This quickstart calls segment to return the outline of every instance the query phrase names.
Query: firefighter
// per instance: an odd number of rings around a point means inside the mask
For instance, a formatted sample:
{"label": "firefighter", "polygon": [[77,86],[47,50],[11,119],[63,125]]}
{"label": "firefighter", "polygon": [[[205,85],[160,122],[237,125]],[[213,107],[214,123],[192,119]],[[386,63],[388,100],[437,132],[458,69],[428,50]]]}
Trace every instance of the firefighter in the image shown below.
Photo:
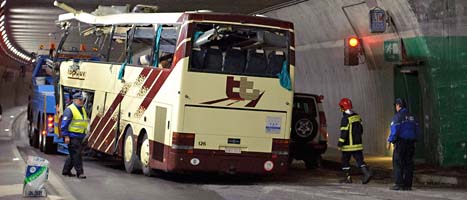
{"label": "firefighter", "polygon": [[390,149],[391,143],[394,144],[393,157],[393,173],[395,184],[389,188],[392,190],[411,190],[412,186],[414,163],[413,159],[415,148],[415,143],[420,130],[414,116],[410,114],[406,106],[404,99],[398,98],[394,102],[396,113],[392,120],[390,127],[391,132],[388,138],[388,143],[387,148]]}
{"label": "firefighter", "polygon": [[85,179],[82,161],[82,149],[83,147],[82,143],[87,131],[88,123],[88,117],[86,112],[83,106],[84,102],[83,96],[81,92],[79,92],[72,95],[73,100],[73,104],[70,105],[65,109],[61,125],[61,128],[64,139],[64,141],[68,146],[69,155],[66,160],[63,167],[62,174],[66,176],[75,176],[71,171],[74,166],[77,178]]}
{"label": "firefighter", "polygon": [[349,162],[352,156],[353,156],[357,163],[358,167],[362,170],[363,174],[362,183],[365,184],[369,182],[373,175],[364,161],[362,139],[363,127],[361,121],[362,121],[360,116],[352,110],[352,103],[350,99],[346,98],[342,98],[339,103],[339,107],[343,113],[340,129],[341,131],[341,135],[338,141],[338,146],[342,153],[341,161],[344,178],[339,182],[344,183],[353,183],[350,174],[350,164]]}

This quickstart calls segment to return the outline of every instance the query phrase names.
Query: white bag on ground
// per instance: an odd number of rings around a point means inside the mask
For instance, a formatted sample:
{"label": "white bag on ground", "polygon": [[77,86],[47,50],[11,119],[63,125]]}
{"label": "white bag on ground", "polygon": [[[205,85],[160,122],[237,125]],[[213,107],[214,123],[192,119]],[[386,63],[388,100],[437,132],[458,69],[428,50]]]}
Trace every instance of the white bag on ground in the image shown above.
{"label": "white bag on ground", "polygon": [[47,196],[44,186],[45,181],[48,179],[48,168],[49,162],[45,159],[40,157],[32,156],[28,156],[26,171],[24,182],[23,191],[23,196],[30,197]]}

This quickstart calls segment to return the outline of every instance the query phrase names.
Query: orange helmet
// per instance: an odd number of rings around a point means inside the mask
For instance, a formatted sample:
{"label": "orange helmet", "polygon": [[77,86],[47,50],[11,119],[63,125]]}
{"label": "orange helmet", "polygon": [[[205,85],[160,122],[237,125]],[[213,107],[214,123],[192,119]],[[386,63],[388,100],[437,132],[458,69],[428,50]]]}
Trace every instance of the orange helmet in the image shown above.
{"label": "orange helmet", "polygon": [[343,111],[347,110],[352,109],[352,103],[350,99],[346,98],[342,98],[339,103],[339,106],[342,111]]}

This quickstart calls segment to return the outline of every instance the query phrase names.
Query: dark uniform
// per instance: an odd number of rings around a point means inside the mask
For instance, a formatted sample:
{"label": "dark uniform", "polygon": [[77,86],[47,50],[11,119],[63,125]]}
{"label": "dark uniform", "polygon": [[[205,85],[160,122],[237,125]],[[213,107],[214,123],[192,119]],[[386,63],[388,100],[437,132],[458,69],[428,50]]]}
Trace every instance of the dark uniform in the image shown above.
{"label": "dark uniform", "polygon": [[[82,150],[83,146],[82,144],[83,140],[86,135],[87,128],[88,124],[88,118],[86,112],[84,108],[73,103],[65,109],[63,116],[61,127],[63,137],[69,137],[70,139],[68,146],[69,155],[65,162],[62,172],[63,175],[74,176],[71,171],[74,166],[78,178],[87,178],[83,175],[84,173],[82,159]],[[79,98],[83,98],[79,95],[76,94],[72,96],[74,99]]]}
{"label": "dark uniform", "polygon": [[350,111],[351,115],[343,111],[343,116],[341,122],[340,131],[341,129],[341,135],[339,139],[338,146],[342,152],[341,163],[342,161],[342,169],[346,178],[340,182],[351,183],[352,181],[350,175],[350,164],[349,162],[352,156],[353,156],[356,161],[358,166],[364,174],[363,183],[366,184],[370,179],[372,175],[364,161],[364,157],[362,152],[363,148],[362,141],[363,127],[361,123],[361,117],[356,113]]}
{"label": "dark uniform", "polygon": [[391,133],[387,141],[394,144],[393,159],[393,173],[395,181],[395,185],[390,188],[396,190],[411,190],[413,180],[413,176],[414,164],[413,160],[415,149],[415,145],[416,139],[420,131],[417,123],[414,116],[410,114],[407,108],[405,108],[405,102],[400,99],[396,100],[396,104],[398,104],[402,107],[395,115],[392,120],[391,125]]}

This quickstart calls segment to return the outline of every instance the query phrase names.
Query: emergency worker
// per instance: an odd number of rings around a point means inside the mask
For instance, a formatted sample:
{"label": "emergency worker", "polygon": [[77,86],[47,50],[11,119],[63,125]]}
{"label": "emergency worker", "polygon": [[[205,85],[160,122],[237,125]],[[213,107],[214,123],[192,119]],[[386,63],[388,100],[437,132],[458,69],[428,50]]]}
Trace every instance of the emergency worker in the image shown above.
{"label": "emergency worker", "polygon": [[402,98],[397,98],[394,103],[396,111],[396,113],[391,122],[390,128],[391,132],[388,138],[388,143],[387,148],[390,149],[392,143],[394,144],[393,157],[393,173],[395,184],[389,188],[392,190],[412,190],[412,185],[414,164],[413,160],[415,149],[415,143],[420,130],[414,116],[409,111],[406,107],[406,102]]}
{"label": "emergency worker", "polygon": [[352,109],[352,103],[350,99],[346,98],[342,98],[339,103],[340,110],[344,113],[341,122],[340,129],[341,133],[340,137],[338,141],[338,146],[342,153],[341,161],[344,178],[339,182],[344,183],[353,183],[350,174],[350,164],[349,162],[352,156],[353,156],[357,163],[357,165],[363,173],[362,183],[365,184],[369,182],[373,175],[369,169],[364,161],[362,139],[363,129],[361,117],[356,113]]}
{"label": "emergency worker", "polygon": [[76,176],[71,171],[74,166],[76,173],[77,178],[85,179],[86,177],[84,174],[82,159],[82,150],[83,146],[82,143],[84,138],[87,133],[88,121],[88,117],[86,112],[83,106],[84,100],[81,91],[72,95],[73,103],[68,106],[65,110],[63,116],[61,127],[62,134],[64,138],[65,143],[68,144],[69,155],[66,160],[63,167],[62,174],[66,176]]}

